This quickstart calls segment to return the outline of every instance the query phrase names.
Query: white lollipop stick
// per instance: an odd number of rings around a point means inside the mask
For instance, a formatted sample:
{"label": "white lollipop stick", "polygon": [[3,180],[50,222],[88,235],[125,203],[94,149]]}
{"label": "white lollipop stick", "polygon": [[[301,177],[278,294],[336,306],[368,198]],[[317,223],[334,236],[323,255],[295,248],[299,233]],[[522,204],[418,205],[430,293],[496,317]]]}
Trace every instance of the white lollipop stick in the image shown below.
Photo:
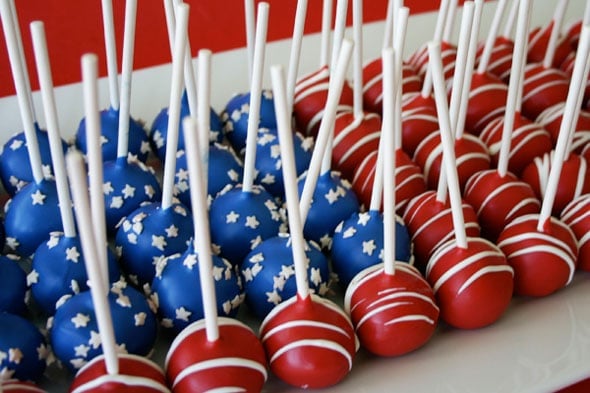
{"label": "white lollipop stick", "polygon": [[321,31],[320,40],[320,68],[328,65],[329,52],[331,32],[332,14],[332,0],[323,0],[322,13]]}
{"label": "white lollipop stick", "polygon": [[526,60],[526,56],[527,38],[529,29],[530,5],[530,0],[520,0],[520,3],[517,22],[516,35],[513,51],[513,58],[511,67],[506,108],[506,115],[504,119],[501,143],[497,168],[498,173],[502,178],[507,174],[511,145],[511,140],[514,124],[514,115],[521,110],[517,107],[518,101],[521,94],[521,86],[520,82],[523,77],[523,66]]}
{"label": "white lollipop stick", "polygon": [[125,23],[123,44],[122,67],[121,87],[120,106],[118,128],[117,158],[125,158],[128,154],[128,140],[130,116],[131,87],[132,83],[133,60],[134,52],[137,4],[137,0],[126,0],[125,15]]}
{"label": "white lollipop stick", "polygon": [[242,192],[252,192],[255,175],[255,164],[257,144],[257,138],[259,125],[263,74],[268,22],[269,4],[265,2],[261,2],[258,7],[256,29],[256,34],[254,46],[254,60],[250,91],[249,114],[247,127],[246,150],[244,160],[244,168]]}
{"label": "white lollipop stick", "polygon": [[172,78],[170,100],[168,111],[167,140],[162,190],[163,193],[161,207],[165,209],[169,208],[173,202],[173,196],[176,167],[176,154],[178,143],[179,124],[180,120],[181,99],[183,86],[183,69],[185,56],[189,5],[183,4],[177,8],[176,17],[176,26],[172,67]]}
{"label": "white lollipop stick", "polygon": [[[433,37],[433,41],[438,42],[442,41],[447,16],[451,7],[451,1],[455,0],[441,0],[438,13]],[[432,90],[432,78],[430,74],[430,67],[428,67],[425,75],[421,92],[422,97],[430,97]]]}
{"label": "white lollipop stick", "polygon": [[[379,143],[377,158],[375,165],[375,171],[372,189],[371,192],[371,198],[369,208],[370,211],[379,211],[381,207],[382,203],[383,195],[383,158],[385,146],[383,137],[381,137]],[[383,121],[382,123],[382,136],[383,134]]]}
{"label": "white lollipop stick", "polygon": [[435,99],[440,128],[442,145],[443,145],[443,164],[447,176],[449,188],[449,193],[455,236],[458,248],[467,249],[467,242],[458,177],[456,169],[455,153],[446,94],[442,62],[439,43],[431,42],[428,44],[429,56],[429,61],[432,71]]}
{"label": "white lollipop stick", "polygon": [[252,73],[253,73],[254,53],[255,32],[256,18],[255,11],[254,0],[244,0],[245,21],[246,31],[246,39],[248,62],[248,77],[251,83]]}
{"label": "white lollipop stick", "polygon": [[388,2],[384,27],[384,32],[382,48],[383,49],[393,46],[394,22],[397,19],[396,14],[398,9],[403,8],[403,0],[389,0]]}
{"label": "white lollipop stick", "polygon": [[287,96],[289,113],[292,113],[294,94],[300,59],[301,48],[307,12],[308,0],[298,0],[297,5],[293,30],[292,40],[289,61],[287,81]]}
{"label": "white lollipop stick", "polygon": [[200,49],[198,55],[198,109],[197,116],[200,140],[199,138],[199,143],[201,155],[200,156],[203,168],[203,180],[205,188],[207,190],[208,176],[209,145],[210,139],[210,114],[211,82],[211,51],[207,49]]}
{"label": "white lollipop stick", "polygon": [[516,20],[516,16],[518,12],[519,5],[519,1],[513,1],[513,3],[510,8],[508,16],[504,28],[503,35],[506,39],[510,39],[512,37],[512,33],[514,26],[514,21]]}
{"label": "white lollipop stick", "polygon": [[114,19],[113,17],[112,0],[101,0],[102,8],[103,25],[107,66],[107,70],[109,86],[110,105],[114,110],[118,110],[120,105],[119,100],[118,73],[117,55],[115,39]]}
{"label": "white lollipop stick", "polygon": [[537,229],[543,231],[544,224],[550,218],[558,187],[560,177],[564,161],[568,155],[567,148],[570,140],[573,136],[573,131],[575,127],[575,115],[577,110],[578,98],[578,90],[588,78],[588,69],[587,64],[590,51],[590,26],[585,25],[582,29],[571,79],[557,142],[542,203]]}
{"label": "white lollipop stick", "polygon": [[51,72],[43,22],[39,21],[34,21],[30,25],[37,71],[43,103],[44,113],[46,121],[51,154],[58,196],[60,213],[64,231],[64,235],[71,238],[76,236],[76,232],[69,191],[65,162],[59,128]]}
{"label": "white lollipop stick", "polygon": [[194,118],[188,117],[183,120],[183,128],[186,146],[192,209],[194,216],[194,229],[195,237],[193,241],[195,250],[198,256],[198,262],[207,340],[211,342],[216,341],[219,337],[217,305],[214,280],[213,279],[213,264],[211,254],[211,241],[210,237],[207,198],[207,190],[202,180],[206,177],[199,152],[203,147],[198,145],[197,135],[199,132],[197,122]]}
{"label": "white lollipop stick", "polygon": [[21,54],[18,43],[19,39],[16,32],[11,0],[1,0],[0,5],[0,17],[2,21],[11,69],[13,76],[20,113],[25,135],[30,164],[35,183],[40,183],[44,178],[43,174],[41,157],[35,128],[32,101],[30,97],[30,92],[28,78],[24,63],[21,58]]}
{"label": "white lollipop stick", "polygon": [[362,76],[363,72],[363,4],[363,0],[352,0],[353,12],[353,39],[355,43],[353,57],[353,107],[354,119],[362,119],[364,114],[363,109],[363,80]]}
{"label": "white lollipop stick", "polygon": [[[395,251],[396,247],[395,236],[395,224],[396,220],[395,213],[395,153],[396,149],[394,136],[395,118],[393,111],[388,110],[383,112],[383,116],[382,137],[384,141],[383,158],[384,173],[383,180],[384,216],[384,269],[385,273],[390,275],[395,274]],[[383,104],[385,108],[391,108],[395,107],[396,93],[395,62],[395,56],[392,48],[387,48],[382,51],[383,74]]]}
{"label": "white lollipop stick", "polygon": [[[346,20],[348,8],[348,0],[337,0],[336,9],[336,15],[334,25],[334,36],[333,43],[330,66],[332,70],[336,67],[336,63],[340,52],[340,48],[342,44],[344,37],[346,25]],[[355,45],[357,44],[355,41]]]}
{"label": "white lollipop stick", "polygon": [[304,224],[311,205],[312,198],[316,186],[318,177],[322,168],[322,164],[331,134],[333,126],[336,116],[337,108],[342,90],[346,77],[347,68],[349,63],[353,47],[353,43],[345,39],[341,46],[341,52],[338,58],[335,69],[331,77],[325,109],[316,140],[315,145],[303,189],[301,195],[299,209],[301,213],[301,219]]}
{"label": "white lollipop stick", "polygon": [[82,155],[75,150],[67,154],[67,166],[78,224],[86,269],[90,283],[90,289],[105,361],[107,373],[111,375],[119,374],[119,364],[112,318],[108,300],[108,289],[102,285],[102,273],[100,267],[106,264],[106,260],[101,259],[98,251],[102,246],[96,243],[93,228],[94,223],[88,219],[91,213],[89,204],[85,169]]}
{"label": "white lollipop stick", "polygon": [[287,111],[287,106],[285,82],[282,66],[271,66],[271,77],[274,95],[274,102],[277,119],[278,131],[279,136],[286,201],[289,220],[289,226],[291,238],[291,246],[294,260],[297,292],[299,299],[306,299],[309,295],[309,286],[307,278],[307,267],[306,269],[307,258],[305,252],[305,240],[303,234],[303,225],[300,214],[296,171],[293,147],[292,131],[290,125],[291,117]]}
{"label": "white lollipop stick", "polygon": [[398,150],[402,148],[402,94],[403,94],[401,81],[403,81],[403,57],[407,32],[407,26],[409,14],[409,7],[401,7],[395,9],[396,13],[395,24],[395,28],[393,40],[393,49],[396,54],[395,59],[396,80],[401,82],[397,83],[396,91],[395,130],[394,136],[395,138],[395,145]]}
{"label": "white lollipop stick", "polygon": [[552,65],[557,47],[558,42],[562,27],[565,14],[569,1],[570,0],[560,0],[557,5],[552,20],[553,24],[546,51],[543,61],[543,68],[550,68]]}
{"label": "white lollipop stick", "polygon": [[477,74],[483,74],[487,70],[496,39],[506,8],[507,4],[507,0],[499,0],[497,4],[495,12],[484,46],[478,67]]}
{"label": "white lollipop stick", "polygon": [[453,34],[454,28],[454,20],[457,12],[458,4],[458,0],[452,0],[450,4],[449,10],[448,10],[443,33],[442,37],[442,41],[447,42],[451,42],[451,38]]}

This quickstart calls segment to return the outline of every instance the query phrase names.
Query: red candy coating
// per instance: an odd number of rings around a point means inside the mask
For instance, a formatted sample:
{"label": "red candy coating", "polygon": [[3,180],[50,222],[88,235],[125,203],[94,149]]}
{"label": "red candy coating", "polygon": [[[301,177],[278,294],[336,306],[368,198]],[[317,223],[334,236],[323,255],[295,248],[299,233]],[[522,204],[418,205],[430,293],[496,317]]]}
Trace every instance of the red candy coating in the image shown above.
{"label": "red candy coating", "polygon": [[345,308],[351,317],[362,346],[372,353],[381,356],[398,356],[412,351],[424,345],[432,336],[436,328],[439,314],[439,309],[435,302],[432,289],[416,269],[406,263],[396,262],[394,275],[384,274],[383,264],[370,267],[358,273],[348,287],[345,297]]}
{"label": "red candy coating", "polygon": [[70,388],[70,393],[95,392],[109,392],[124,391],[141,393],[142,392],[168,392],[166,381],[163,371],[154,363],[143,357],[137,355],[127,354],[119,354],[119,373],[116,375],[109,375],[106,369],[106,363],[103,355],[96,357],[78,371],[74,380]]}
{"label": "red candy coating", "polygon": [[[539,115],[536,121],[544,126],[544,127],[550,134],[554,145],[556,145],[562,121],[565,103],[561,103],[547,109]],[[571,147],[571,151],[580,154],[584,148],[590,144],[590,113],[585,110],[581,110],[577,121]]]}
{"label": "red candy coating", "polygon": [[441,318],[450,325],[458,328],[469,329],[479,328],[492,324],[500,318],[508,306],[513,295],[513,270],[507,263],[506,259],[498,247],[483,238],[468,238],[467,249],[459,248],[454,239],[442,245],[432,256],[428,264],[426,274],[427,281],[432,285],[441,313]]}
{"label": "red candy coating", "polygon": [[503,177],[495,170],[487,170],[479,173],[470,178],[466,185],[464,196],[465,200],[476,210],[478,220],[482,227],[482,235],[493,243],[508,223],[521,216],[540,212],[540,203],[529,185],[519,180],[516,176],[509,172]]}
{"label": "red candy coating", "polygon": [[45,390],[42,389],[30,382],[26,382],[13,379],[8,379],[10,380],[5,380],[0,382],[0,391],[7,393],[45,393]]}
{"label": "red candy coating", "polygon": [[578,242],[578,269],[585,271],[590,271],[590,194],[586,194],[575,199],[562,210],[561,219],[574,233]]}
{"label": "red candy coating", "polygon": [[514,269],[514,290],[516,294],[528,296],[546,296],[566,286],[571,282],[576,267],[577,249],[576,240],[572,231],[562,222],[551,216],[544,225],[543,233],[537,227],[539,215],[533,214],[521,217],[507,226],[498,238],[498,245],[507,258],[508,262]]}
{"label": "red candy coating", "polygon": [[473,73],[465,122],[465,129],[478,136],[486,125],[494,119],[505,115],[505,108],[507,100],[508,86],[497,77],[489,73]]}
{"label": "red candy coating", "polygon": [[356,338],[352,324],[344,312],[331,302],[315,295],[310,295],[303,299],[295,296],[278,305],[265,318],[260,328],[260,336],[268,357],[271,370],[282,380],[294,386],[305,388],[322,388],[336,384],[349,373],[356,350]]}
{"label": "red candy coating", "polygon": [[418,145],[427,137],[431,134],[439,130],[439,126],[436,109],[432,100],[426,100],[419,94],[404,95],[402,105],[402,149],[411,156],[413,156]]}
{"label": "red candy coating", "polygon": [[[502,36],[496,37],[486,71],[494,75],[506,83],[508,83],[511,69],[514,42]],[[484,47],[482,44],[478,49],[476,62],[479,64],[480,57],[483,51]]]}
{"label": "red candy coating", "polygon": [[544,68],[542,64],[536,63],[526,65],[525,69],[522,100],[522,113],[527,117],[531,119],[536,119],[544,110],[555,105],[566,101],[569,85],[569,79],[565,73],[559,70],[552,68]]}
{"label": "red candy coating", "polygon": [[[533,28],[529,33],[529,40],[527,58],[527,63],[540,63],[544,60],[552,29],[554,25],[554,21],[551,21],[549,24],[542,28],[538,27]],[[552,63],[552,67],[558,68],[560,65],[572,50],[570,43],[565,37],[560,37],[558,41]]]}
{"label": "red candy coating", "polygon": [[[443,72],[445,80],[449,80],[453,76],[457,51],[455,46],[447,42],[443,41],[441,44],[441,55],[443,67]],[[426,43],[412,55],[411,55],[407,62],[415,69],[420,77],[424,77],[427,71],[429,58],[428,57],[428,49]]]}
{"label": "red candy coating", "polygon": [[207,339],[204,320],[197,321],[186,327],[174,340],[168,352],[166,359],[166,375],[174,392],[199,392],[219,389],[221,391],[239,391],[256,392],[261,390],[267,378],[266,360],[263,348],[253,331],[242,323],[234,319],[220,317],[219,322],[219,339],[210,343]]}

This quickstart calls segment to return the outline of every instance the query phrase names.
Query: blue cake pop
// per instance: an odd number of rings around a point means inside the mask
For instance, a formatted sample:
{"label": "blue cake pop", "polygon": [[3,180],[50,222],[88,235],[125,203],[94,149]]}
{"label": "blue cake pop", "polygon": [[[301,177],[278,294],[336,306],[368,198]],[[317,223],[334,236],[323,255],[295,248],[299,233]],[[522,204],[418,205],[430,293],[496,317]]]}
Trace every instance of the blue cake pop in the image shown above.
{"label": "blue cake pop", "polygon": [[[248,119],[250,112],[250,93],[235,94],[227,104],[221,115],[221,120],[223,121],[225,134],[236,152],[242,156],[246,144],[248,123]],[[273,96],[271,90],[263,90],[261,95],[260,110],[260,117],[258,127],[274,129],[277,127]]]}
{"label": "blue cake pop", "polygon": [[240,265],[246,255],[262,241],[278,234],[284,221],[280,212],[272,196],[263,187],[254,185],[251,192],[244,192],[241,185],[223,192],[215,198],[211,204],[209,212],[212,242],[219,247],[220,254],[235,265]]}
{"label": "blue cake pop", "polygon": [[[70,298],[58,307],[50,325],[50,339],[53,350],[57,358],[70,370],[78,369],[95,357],[102,353],[100,337],[90,291],[85,291]],[[141,293],[129,286],[123,280],[112,285],[108,297],[112,315],[115,338],[120,349],[124,352],[145,356],[152,351],[157,335],[157,320],[149,302]]]}
{"label": "blue cake pop", "polygon": [[[327,171],[319,176],[314,191],[311,204],[309,208],[305,222],[304,233],[306,239],[312,240],[320,244],[323,249],[329,249],[333,233],[338,224],[359,210],[359,202],[348,181],[340,177],[339,173],[334,171]],[[303,176],[299,181],[299,193],[301,194],[306,179]]]}
{"label": "blue cake pop", "polygon": [[43,336],[37,328],[29,321],[19,316],[7,313],[0,313],[0,380],[4,380],[12,378],[25,381],[31,381],[38,380],[44,372],[46,367],[46,362],[50,353]]}
{"label": "blue cake pop", "polygon": [[[102,154],[104,162],[117,160],[117,146],[119,126],[119,110],[111,108],[100,111]],[[131,156],[142,162],[146,161],[151,150],[148,136],[146,131],[138,121],[130,117],[128,136],[128,149]],[[85,154],[87,153],[86,119],[81,119],[75,138],[75,144],[77,148]]]}
{"label": "blue cake pop", "polygon": [[[32,172],[29,161],[29,156],[27,150],[27,146],[24,132],[20,132],[11,137],[3,146],[0,155],[0,179],[7,193],[12,196],[18,192],[27,184],[34,181]],[[52,173],[51,164],[51,159],[47,132],[39,128],[35,122],[35,129],[42,161],[44,174],[48,176]],[[67,144],[62,140],[64,152],[67,150]]]}
{"label": "blue cake pop", "polygon": [[[157,307],[159,316],[164,327],[171,328],[177,333],[190,324],[204,317],[200,285],[198,262],[198,256],[191,241],[189,246],[183,254],[176,254],[160,261],[156,267],[157,272],[152,284],[153,291],[150,298]],[[243,301],[243,293],[240,279],[235,268],[226,260],[217,256],[213,256],[213,273],[214,277],[218,312],[220,316],[235,317],[240,306]]]}
{"label": "blue cake pop", "polygon": [[50,180],[43,180],[38,183],[34,182],[28,184],[5,205],[5,226],[7,246],[13,251],[22,256],[30,256],[42,242],[46,240],[51,232],[63,230],[58,203],[58,197],[55,182]]}
{"label": "blue cake pop", "polygon": [[[280,149],[277,131],[276,129],[261,128],[258,130],[257,143],[257,151],[255,165],[257,171],[256,182],[264,186],[266,190],[274,196],[279,198],[283,196],[284,192],[283,176],[281,170],[281,162]],[[308,167],[311,160],[313,145],[313,139],[310,137],[304,137],[299,133],[295,133],[293,137],[296,171],[300,176]]]}
{"label": "blue cake pop", "polygon": [[[56,309],[56,305],[66,296],[70,296],[89,289],[87,284],[88,278],[85,267],[79,236],[67,237],[61,232],[55,232],[50,235],[49,240],[40,244],[36,250],[32,260],[32,269],[28,276],[28,281],[31,287],[31,293],[36,302],[47,315],[53,315]],[[108,249],[107,253],[108,259],[109,282],[117,282],[120,278],[120,271],[113,253]]]}
{"label": "blue cake pop", "polygon": [[26,272],[22,269],[16,261],[19,256],[9,255],[0,255],[0,289],[0,313],[9,313],[22,315],[27,311],[26,300],[26,293],[28,289]]}
{"label": "blue cake pop", "polygon": [[[249,253],[243,261],[241,268],[247,304],[257,317],[263,318],[278,304],[296,295],[297,291],[296,287],[295,270],[291,248],[290,235],[282,233],[277,236],[267,239]],[[328,292],[330,276],[328,261],[315,242],[307,242],[306,254],[309,261],[309,283],[310,291],[323,296]]]}
{"label": "blue cake pop", "polygon": [[[339,224],[335,230],[332,242],[331,255],[333,269],[342,284],[346,286],[358,272],[366,268],[383,262],[382,258],[383,246],[383,215],[377,210],[370,210],[366,212],[357,212]],[[408,262],[413,261],[411,239],[408,231],[401,218],[396,216],[396,260]]]}
{"label": "blue cake pop", "polygon": [[129,276],[131,281],[136,284],[142,285],[151,283],[156,273],[156,263],[168,255],[185,252],[187,244],[193,235],[192,216],[183,204],[175,203],[168,208],[163,209],[161,203],[157,202],[141,206],[124,219],[117,232],[115,242],[117,252],[120,256],[120,263]]}

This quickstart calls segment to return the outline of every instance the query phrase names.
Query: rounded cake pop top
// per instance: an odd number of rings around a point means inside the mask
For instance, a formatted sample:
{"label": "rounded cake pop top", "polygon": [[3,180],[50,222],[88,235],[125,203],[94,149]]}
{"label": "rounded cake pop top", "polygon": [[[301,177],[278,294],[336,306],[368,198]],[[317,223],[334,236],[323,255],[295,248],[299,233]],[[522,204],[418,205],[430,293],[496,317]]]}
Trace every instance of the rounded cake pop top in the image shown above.
{"label": "rounded cake pop top", "polygon": [[305,388],[324,388],[338,383],[350,372],[357,347],[356,336],[352,325],[345,313],[329,300],[311,294],[304,299],[294,296],[273,309],[263,321],[259,333],[267,354],[272,372],[282,380],[294,386]]}
{"label": "rounded cake pop top", "polygon": [[0,255],[0,286],[2,290],[0,293],[0,313],[8,313],[22,315],[26,312],[27,308],[26,303],[26,295],[28,288],[27,276],[25,271],[18,264],[19,257],[14,255]]}
{"label": "rounded cake pop top", "polygon": [[[537,117],[536,122],[543,125],[543,126],[550,134],[554,147],[557,143],[558,138],[565,108],[565,103],[559,103],[552,107],[548,108]],[[590,113],[586,110],[580,110],[579,116],[576,123],[571,143],[571,151],[580,155],[584,148],[590,145]]]}
{"label": "rounded cake pop top", "polygon": [[539,214],[533,214],[520,217],[508,225],[501,233],[498,238],[498,245],[514,270],[514,290],[515,294],[527,296],[546,296],[566,286],[571,282],[576,268],[578,251],[576,238],[569,227],[554,217],[550,217],[543,225],[542,232],[538,228]]}
{"label": "rounded cake pop top", "polygon": [[402,127],[401,133],[402,141],[402,148],[409,156],[413,156],[418,145],[427,137],[439,129],[437,114],[434,106],[431,106],[423,100],[421,94],[409,95],[403,96]]}
{"label": "rounded cake pop top", "polygon": [[486,125],[494,119],[505,115],[505,111],[508,91],[508,86],[497,77],[489,73],[473,73],[465,122],[465,129],[478,136]]}
{"label": "rounded cake pop top", "polygon": [[[112,161],[117,159],[117,151],[119,120],[119,110],[110,108],[100,111],[101,137],[102,155],[104,162]],[[146,161],[151,150],[148,135],[142,124],[130,117],[128,136],[128,150],[130,156],[142,162]],[[75,146],[86,155],[87,150],[87,139],[86,120],[82,118],[76,133]]]}
{"label": "rounded cake pop top", "polygon": [[541,64],[537,63],[533,63],[525,66],[524,80],[522,98],[522,113],[527,117],[531,119],[536,119],[544,110],[557,104],[565,102],[568,94],[569,78],[564,72],[553,68],[546,68]]}
{"label": "rounded cake pop top", "polygon": [[[13,196],[23,188],[27,184],[34,181],[33,175],[30,164],[25,134],[22,132],[16,134],[6,141],[3,146],[0,153],[0,180],[4,188],[9,195]],[[51,165],[52,163],[47,132],[40,129],[35,122],[35,134],[38,141],[39,149],[44,175],[48,178],[52,173]],[[65,141],[62,141],[64,153],[67,149],[67,145]]]}
{"label": "rounded cake pop top", "polygon": [[34,381],[39,379],[43,374],[45,370],[50,351],[41,332],[30,322],[22,317],[8,313],[0,313],[0,380],[10,379],[12,378],[25,381]]}
{"label": "rounded cake pop top", "polygon": [[[553,28],[555,23],[552,21],[544,27],[536,27],[531,29],[528,40],[529,40],[527,55],[527,63],[540,63],[544,61]],[[566,35],[562,35],[556,44],[555,52],[551,64],[552,67],[557,68],[562,64],[565,59],[572,51],[572,47]]]}
{"label": "rounded cake pop top", "polygon": [[166,378],[162,369],[154,363],[144,357],[125,353],[117,355],[119,369],[117,374],[112,375],[108,373],[104,355],[97,356],[79,370],[76,375],[70,387],[70,392],[75,393],[92,393],[120,391],[136,391],[142,393],[165,393],[170,391],[167,386],[166,382]]}
{"label": "rounded cake pop top", "polygon": [[[383,261],[384,236],[383,229],[383,215],[379,211],[370,210],[366,212],[356,212],[340,223],[336,229],[332,243],[331,254],[333,269],[342,285],[346,287],[357,274],[368,267],[376,265]],[[412,263],[413,259],[410,235],[401,218],[396,217],[395,239],[396,249],[396,260]]]}
{"label": "rounded cake pop top", "polygon": [[590,271],[590,236],[588,235],[590,232],[590,193],[579,197],[573,200],[564,208],[561,214],[561,219],[574,233],[578,242],[578,262],[577,267],[581,270],[586,271]]}
{"label": "rounded cake pop top", "polygon": [[30,183],[5,204],[5,220],[6,244],[11,250],[22,256],[29,256],[34,253],[37,247],[48,238],[50,233],[62,230],[63,227],[58,204],[58,197],[55,182],[48,180],[43,180],[39,183]]}
{"label": "rounded cake pop top", "polygon": [[[497,36],[495,40],[486,71],[487,72],[497,77],[506,83],[508,83],[511,69],[513,50],[514,50],[514,42],[503,36]],[[476,66],[479,65],[479,61],[484,48],[482,44],[478,49],[476,61]]]}
{"label": "rounded cake pop top", "polygon": [[[177,253],[159,261],[156,266],[156,274],[152,283],[152,292],[150,298],[158,309],[158,313],[162,326],[173,329],[177,334],[191,323],[203,318],[203,304],[199,278],[198,257],[193,247],[194,242],[190,241],[189,246],[183,254]],[[240,277],[229,261],[213,255],[213,274],[215,285],[218,314],[231,317],[236,315],[244,297]]]}
{"label": "rounded cake pop top", "polygon": [[351,319],[358,335],[362,346],[374,354],[381,356],[397,356],[405,354],[417,349],[425,344],[432,336],[437,325],[439,314],[439,309],[435,302],[434,295],[431,287],[416,269],[408,264],[395,262],[395,274],[384,274],[383,264],[374,265],[358,273],[348,287],[345,295],[344,304],[345,311],[351,315]]}
{"label": "rounded cake pop top", "polygon": [[[221,317],[218,321],[219,327],[219,339],[215,341],[208,341],[206,336],[205,321],[200,320],[189,325],[175,338],[171,345],[166,358],[166,366],[167,376],[173,391],[179,393],[183,392],[208,391],[225,388],[238,391],[257,392],[261,390],[267,378],[266,363],[266,357],[261,345],[252,345],[259,340],[254,332],[248,327],[239,321],[234,319]],[[215,367],[206,366],[211,361],[215,361]],[[202,347],[207,347],[206,351],[194,350]],[[240,370],[230,372],[231,368]]]}
{"label": "rounded cake pop top", "polygon": [[[235,94],[227,104],[221,115],[221,119],[224,124],[224,132],[234,149],[238,154],[242,154],[246,145],[250,97],[250,93]],[[276,115],[275,115],[272,91],[264,90],[261,95],[259,128],[267,128],[272,129],[276,128]]]}
{"label": "rounded cake pop top", "polygon": [[212,242],[219,247],[219,254],[236,266],[240,266],[245,256],[261,242],[278,234],[284,222],[284,218],[273,198],[262,186],[253,185],[251,192],[245,192],[241,185],[224,190],[211,202],[209,214],[211,235]]}
{"label": "rounded cake pop top", "polygon": [[[455,63],[457,52],[457,48],[452,44],[445,41],[441,41],[441,54],[443,62],[443,72],[445,80],[450,80],[453,75],[455,67]],[[414,67],[414,68],[422,79],[426,75],[428,67],[428,49],[426,43],[415,52],[408,58],[408,63]]]}
{"label": "rounded cake pop top", "polygon": [[[296,288],[295,271],[291,247],[291,240],[289,235],[283,233],[262,242],[245,257],[240,269],[243,279],[247,305],[258,318],[264,318],[272,309],[285,300],[290,298],[296,294]],[[306,255],[309,261],[308,274],[311,290],[322,296],[328,292],[330,276],[328,262],[318,245],[312,242],[307,242]]]}
{"label": "rounded cake pop top", "polygon": [[45,393],[46,391],[38,387],[34,384],[30,382],[20,381],[13,379],[4,380],[0,381],[0,388],[3,392],[8,393]]}
{"label": "rounded cake pop top", "polygon": [[[567,75],[571,77],[576,58],[577,52],[572,51],[559,67],[560,70],[564,71]],[[589,79],[582,83],[584,88],[583,107],[587,108],[590,97],[590,79]]]}
{"label": "rounded cake pop top", "polygon": [[193,237],[192,216],[183,204],[175,203],[166,209],[162,208],[161,203],[152,203],[141,206],[123,220],[117,232],[115,239],[116,250],[120,257],[120,262],[123,269],[127,273],[134,284],[142,285],[151,283],[156,273],[156,264],[162,259],[170,255],[185,252],[187,243]]}
{"label": "rounded cake pop top", "polygon": [[[37,305],[48,315],[53,315],[56,309],[63,300],[80,292],[88,290],[88,278],[84,262],[84,258],[79,236],[68,237],[59,232],[50,233],[49,240],[41,243],[35,252],[32,262],[32,269],[27,278],[29,284],[31,288],[31,293]],[[119,280],[121,273],[114,254],[108,249],[107,253],[108,261],[109,282],[113,283]]]}
{"label": "rounded cake pop top", "polygon": [[[328,171],[319,176],[314,191],[311,204],[309,208],[304,227],[304,234],[306,239],[316,242],[324,249],[329,249],[332,237],[335,229],[340,222],[359,210],[359,202],[348,181],[344,180],[337,172],[332,171]],[[299,191],[301,195],[306,180],[302,176],[299,181]]]}
{"label": "rounded cake pop top", "polygon": [[[57,309],[53,319],[48,322],[52,348],[57,358],[70,370],[77,370],[94,358],[102,353],[101,342],[90,291],[85,291],[70,298]],[[120,351],[145,356],[152,351],[157,336],[157,321],[150,304],[142,294],[122,281],[113,284],[108,294],[108,299],[112,315],[115,338]]]}

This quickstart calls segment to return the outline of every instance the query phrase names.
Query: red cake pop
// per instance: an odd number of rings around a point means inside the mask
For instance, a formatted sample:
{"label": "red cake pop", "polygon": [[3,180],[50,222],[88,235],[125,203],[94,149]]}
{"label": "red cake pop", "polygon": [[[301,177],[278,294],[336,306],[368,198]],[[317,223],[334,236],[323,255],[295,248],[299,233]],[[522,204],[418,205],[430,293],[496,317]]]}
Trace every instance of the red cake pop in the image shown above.
{"label": "red cake pop", "polygon": [[430,96],[430,91],[422,90],[422,93],[414,93],[404,94],[402,98],[402,149],[406,152],[409,157],[413,156],[417,147],[424,138],[438,130],[438,120],[436,116],[436,110],[434,102]]}
{"label": "red cake pop", "polygon": [[539,27],[532,29],[528,36],[529,43],[527,53],[527,59],[529,63],[537,63],[544,62],[549,51],[552,51],[551,58],[547,64],[546,62],[546,67],[551,67],[558,68],[563,61],[572,50],[570,43],[565,36],[561,36],[561,30],[568,3],[568,1],[558,1],[551,22],[544,27]]}
{"label": "red cake pop", "polygon": [[429,48],[436,101],[443,140],[445,168],[449,186],[449,197],[451,204],[455,234],[455,238],[442,245],[430,258],[426,271],[426,278],[433,288],[441,313],[441,317],[450,325],[461,328],[479,328],[493,323],[504,313],[512,297],[513,285],[513,272],[500,250],[490,242],[480,238],[468,238],[465,232],[457,174],[455,169],[453,145],[439,50],[437,44],[430,44]]}
{"label": "red cake pop", "polygon": [[[571,145],[571,151],[575,153],[580,154],[590,143],[590,112],[581,108],[579,114],[572,138]],[[560,125],[563,117],[565,104],[561,103],[547,109],[537,117],[536,122],[540,123],[550,133],[554,146],[556,143],[558,138]]]}
{"label": "red cake pop", "polygon": [[579,197],[573,200],[564,208],[561,214],[561,219],[574,233],[578,241],[578,247],[579,251],[578,258],[578,269],[585,271],[590,271],[590,193]]}
{"label": "red cake pop", "polygon": [[7,379],[9,380],[4,380],[0,382],[0,390],[5,393],[45,393],[46,391],[38,387],[32,383],[28,382],[19,381],[14,379]]}
{"label": "red cake pop", "polygon": [[532,63],[525,66],[525,70],[522,101],[523,109],[523,114],[529,118],[536,119],[546,109],[560,103],[564,102],[567,96],[568,86],[568,77],[564,72],[553,68],[548,68],[539,63]]}

